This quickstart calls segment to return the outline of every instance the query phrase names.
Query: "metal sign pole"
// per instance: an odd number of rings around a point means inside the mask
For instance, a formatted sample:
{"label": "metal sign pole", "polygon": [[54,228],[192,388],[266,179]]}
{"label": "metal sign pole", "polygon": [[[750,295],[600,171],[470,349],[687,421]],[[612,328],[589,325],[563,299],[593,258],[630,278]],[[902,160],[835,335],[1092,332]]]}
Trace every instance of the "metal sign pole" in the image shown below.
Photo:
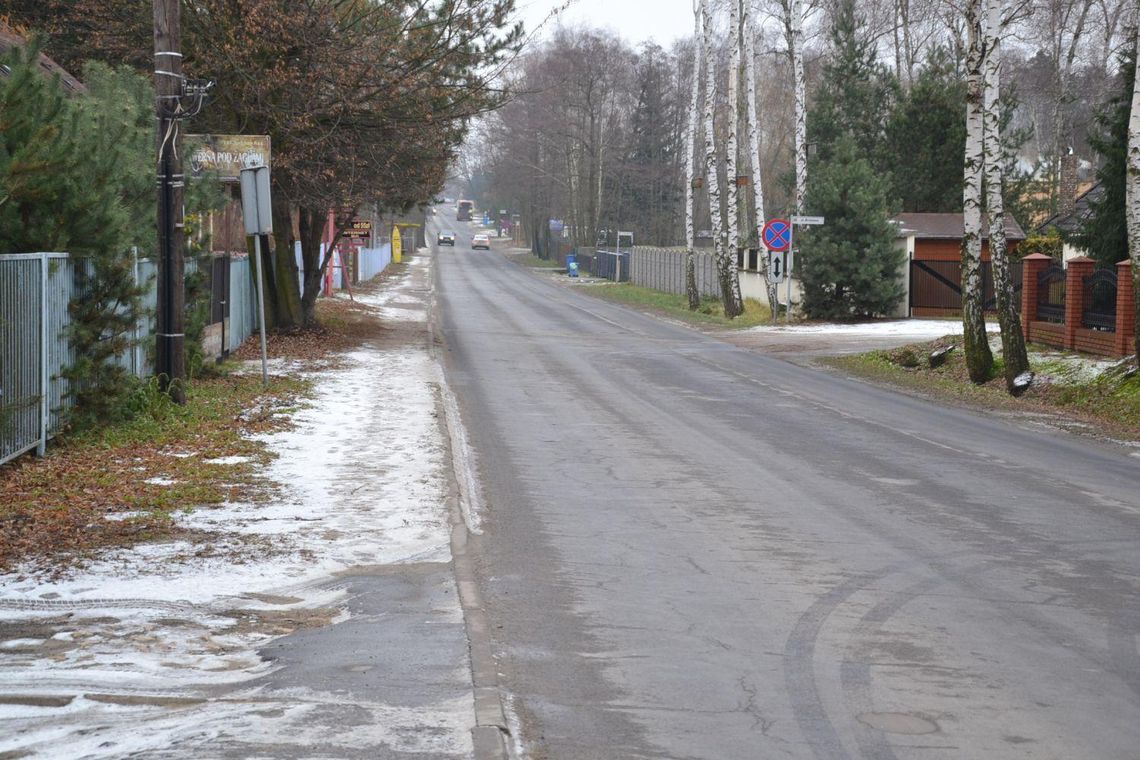
{"label": "metal sign pole", "polygon": [[786,324],[790,325],[792,314],[792,303],[791,299],[792,285],[791,269],[794,246],[794,220],[791,220],[789,227],[789,238],[784,267],[786,286]]}
{"label": "metal sign pole", "polygon": [[264,281],[264,263],[261,256],[260,235],[255,235],[254,240],[256,263],[256,274],[257,280],[256,285],[258,302],[261,356],[263,387],[268,388],[267,359],[267,348],[265,314]]}
{"label": "metal sign pole", "polygon": [[251,165],[242,169],[240,175],[243,218],[246,234],[254,236],[258,302],[259,314],[263,386],[268,388],[266,329],[265,322],[264,289],[265,267],[261,255],[260,239],[262,234],[270,234],[272,230],[272,222],[269,168],[263,165]]}

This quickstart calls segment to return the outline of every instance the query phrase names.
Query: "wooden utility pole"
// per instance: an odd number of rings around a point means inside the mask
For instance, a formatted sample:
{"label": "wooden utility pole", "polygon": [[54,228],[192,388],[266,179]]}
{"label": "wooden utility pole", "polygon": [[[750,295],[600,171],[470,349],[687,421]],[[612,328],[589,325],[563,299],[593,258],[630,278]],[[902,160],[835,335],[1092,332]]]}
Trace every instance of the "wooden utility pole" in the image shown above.
{"label": "wooden utility pole", "polygon": [[183,92],[182,57],[180,51],[180,0],[153,0],[154,24],[156,112],[157,122],[158,267],[156,373],[177,404],[185,403],[185,352],[184,317],[185,305],[183,248],[184,242],[183,201],[185,183],[178,145],[180,125],[179,116]]}

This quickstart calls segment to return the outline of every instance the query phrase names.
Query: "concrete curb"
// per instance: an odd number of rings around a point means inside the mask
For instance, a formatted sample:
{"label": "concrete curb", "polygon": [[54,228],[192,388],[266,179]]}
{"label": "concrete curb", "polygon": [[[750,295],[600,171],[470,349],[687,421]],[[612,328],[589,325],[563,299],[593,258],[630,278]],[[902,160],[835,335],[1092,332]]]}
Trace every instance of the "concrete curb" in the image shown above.
{"label": "concrete curb", "polygon": [[[453,466],[448,475],[448,491],[447,500],[451,529],[450,544],[453,568],[467,633],[473,685],[476,725],[472,732],[475,760],[509,760],[508,743],[509,730],[503,707],[497,667],[492,648],[488,621],[477,586],[473,560],[468,548],[469,531],[460,506],[459,493],[460,474],[454,471],[456,459],[452,450],[453,428],[463,422],[452,418],[442,400],[440,390],[436,402],[437,412],[447,431],[447,452]],[[432,284],[428,321],[428,351],[436,362],[442,377],[443,367],[437,349],[442,340],[437,328],[437,314],[435,298],[436,272],[433,261]]]}

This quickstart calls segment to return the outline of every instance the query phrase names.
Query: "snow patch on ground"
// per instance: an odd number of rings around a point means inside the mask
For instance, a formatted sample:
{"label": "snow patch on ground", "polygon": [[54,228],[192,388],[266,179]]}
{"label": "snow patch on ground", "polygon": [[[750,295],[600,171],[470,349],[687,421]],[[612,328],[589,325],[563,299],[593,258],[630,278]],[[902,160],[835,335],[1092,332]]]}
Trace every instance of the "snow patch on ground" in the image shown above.
{"label": "snow patch on ground", "polygon": [[247,463],[251,461],[249,457],[237,455],[232,456],[218,457],[203,460],[206,464],[223,465],[234,465]]}
{"label": "snow patch on ground", "polygon": [[[401,290],[385,289],[380,291],[364,292],[355,296],[357,302],[373,308],[387,322],[406,322],[423,323],[427,321],[427,312],[423,303],[418,301],[415,296]],[[411,257],[408,263],[411,277],[415,279],[419,271],[431,267],[431,260],[425,256]]]}
{"label": "snow patch on ground", "polygon": [[[908,319],[904,320],[886,320],[858,323],[820,323],[793,325],[761,325],[741,332],[813,335],[831,335],[853,337],[912,337],[916,340],[927,340],[949,335],[962,335],[962,323],[958,320],[929,320]],[[996,333],[1000,327],[995,324],[987,324],[987,331]]]}
{"label": "snow patch on ground", "polygon": [[[334,696],[309,693],[267,699],[240,691],[220,700],[217,695],[276,669],[257,652],[272,639],[304,628],[334,624],[348,618],[337,574],[356,566],[451,560],[447,508],[447,438],[436,410],[440,373],[424,342],[391,347],[369,347],[343,356],[338,367],[308,374],[315,382],[315,399],[294,414],[295,429],[262,436],[274,458],[265,473],[282,488],[269,504],[226,504],[176,515],[186,529],[210,531],[220,538],[207,544],[179,541],[145,544],[112,554],[51,582],[24,571],[0,577],[0,749],[46,757],[120,757],[176,747],[188,757],[211,756],[210,741],[245,742],[253,755],[266,756],[283,740],[298,747],[319,746],[328,757],[379,745],[403,752],[469,756],[473,715],[470,697],[416,708],[382,704],[346,705]],[[370,299],[386,321],[425,322],[428,305],[409,275]],[[353,711],[337,736],[317,736],[313,713],[339,709]],[[245,456],[205,460],[216,465],[249,462]],[[102,694],[140,697],[136,702],[90,698]],[[428,267],[431,261],[415,257],[410,267]],[[170,456],[195,457],[197,452],[169,451]],[[153,697],[175,698],[164,705]]]}
{"label": "snow patch on ground", "polygon": [[[472,749],[468,725],[460,718],[468,707],[465,697],[411,708],[380,703],[346,701],[343,695],[275,692],[270,695],[250,694],[239,700],[220,700],[191,705],[141,706],[114,705],[80,695],[64,708],[16,707],[10,712],[28,725],[20,737],[0,738],[0,753],[8,747],[30,748],[45,757],[107,758],[142,757],[160,753],[166,758],[174,747],[181,758],[219,757],[218,749],[239,742],[248,757],[278,757],[283,745],[302,750],[306,757],[343,757],[381,746],[393,752],[436,757],[470,757]],[[125,713],[145,721],[145,730],[126,732],[115,730],[114,719]],[[333,734],[328,733],[327,718],[329,712],[343,712],[345,725]],[[75,736],[70,726],[89,723],[93,728],[82,736]]]}
{"label": "snow patch on ground", "polygon": [[1036,381],[1040,383],[1067,384],[1080,384],[1092,382],[1106,372],[1131,361],[1131,357],[1124,360],[1099,358],[1086,355],[1056,352],[1044,352],[1030,356],[1038,374]]}

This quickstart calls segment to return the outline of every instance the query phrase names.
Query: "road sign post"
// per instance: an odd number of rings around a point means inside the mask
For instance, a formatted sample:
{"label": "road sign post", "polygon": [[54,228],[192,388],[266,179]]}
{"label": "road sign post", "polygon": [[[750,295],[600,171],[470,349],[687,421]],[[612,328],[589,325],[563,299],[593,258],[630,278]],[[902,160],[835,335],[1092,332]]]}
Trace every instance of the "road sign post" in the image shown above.
{"label": "road sign post", "polygon": [[256,286],[258,301],[263,387],[268,387],[264,288],[265,268],[261,253],[260,241],[262,235],[272,233],[272,222],[269,168],[263,165],[250,165],[240,170],[240,182],[243,217],[246,234],[254,236],[256,267],[254,271],[257,279]]}
{"label": "road sign post", "polygon": [[[825,218],[821,216],[791,215],[789,219],[774,219],[769,221],[763,229],[762,238],[771,251],[786,251],[783,261],[783,275],[782,279],[786,284],[786,306],[785,310],[786,322],[790,324],[792,314],[791,291],[792,278],[791,274],[794,256],[794,226],[816,226],[825,224]],[[772,279],[770,258],[769,277],[769,282],[779,283],[781,279]]]}

